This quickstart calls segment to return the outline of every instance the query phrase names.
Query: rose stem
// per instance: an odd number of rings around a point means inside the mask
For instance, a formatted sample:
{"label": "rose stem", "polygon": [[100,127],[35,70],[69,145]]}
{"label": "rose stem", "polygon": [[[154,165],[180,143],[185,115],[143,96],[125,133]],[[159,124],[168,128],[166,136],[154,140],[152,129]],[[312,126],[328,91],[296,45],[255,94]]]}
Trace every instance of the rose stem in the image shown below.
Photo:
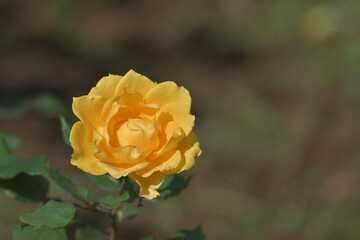
{"label": "rose stem", "polygon": [[[117,213],[117,212],[119,208],[118,206],[115,210],[114,208],[109,215],[111,222],[112,230],[109,237],[109,240],[116,240],[116,238],[118,231]],[[118,194],[121,195],[127,179],[127,177],[124,177],[121,182],[120,186],[118,188]]]}
{"label": "rose stem", "polygon": [[121,195],[123,191],[123,189],[125,185],[125,183],[127,179],[127,177],[124,177],[122,180],[120,185],[118,189],[118,194]]}
{"label": "rose stem", "polygon": [[87,202],[87,206],[82,206],[76,203],[74,203],[74,207],[75,206],[79,208],[93,212],[102,213],[109,213],[106,211],[102,211],[98,209],[94,208],[89,204]]}

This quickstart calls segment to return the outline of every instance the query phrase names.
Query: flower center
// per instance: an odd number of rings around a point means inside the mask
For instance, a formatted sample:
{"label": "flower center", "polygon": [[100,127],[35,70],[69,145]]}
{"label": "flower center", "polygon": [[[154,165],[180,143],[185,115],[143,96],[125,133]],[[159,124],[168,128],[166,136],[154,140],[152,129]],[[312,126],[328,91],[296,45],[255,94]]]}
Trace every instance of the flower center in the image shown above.
{"label": "flower center", "polygon": [[117,134],[120,145],[123,146],[131,145],[136,146],[138,151],[142,152],[150,148],[156,148],[159,144],[158,133],[155,127],[153,122],[147,119],[133,118],[135,119],[130,119],[126,122],[118,129]]}

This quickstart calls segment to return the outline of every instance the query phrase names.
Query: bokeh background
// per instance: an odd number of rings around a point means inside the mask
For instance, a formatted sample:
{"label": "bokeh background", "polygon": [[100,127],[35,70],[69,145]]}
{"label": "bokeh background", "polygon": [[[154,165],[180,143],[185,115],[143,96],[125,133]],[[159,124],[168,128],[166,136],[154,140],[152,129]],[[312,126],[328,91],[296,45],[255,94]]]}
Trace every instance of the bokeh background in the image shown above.
{"label": "bokeh background", "polygon": [[[109,73],[123,75],[131,68],[157,82],[170,80],[186,87],[193,97],[192,113],[196,115],[195,131],[199,136],[203,152],[194,169],[184,175],[193,177],[190,186],[178,196],[159,204],[145,203],[137,219],[125,222],[121,229],[123,235],[129,237],[143,237],[153,234],[159,239],[164,239],[181,227],[192,228],[201,223],[208,240],[233,239],[260,240],[305,240],[360,239],[360,192],[359,188],[360,152],[360,0],[324,0],[202,0],[196,1],[96,0],[0,0],[0,131],[21,136],[22,142],[16,153],[26,157],[46,155],[51,163],[79,184],[86,184],[92,189],[91,198],[101,195],[80,171],[69,164],[71,149],[63,143],[57,114],[62,113],[74,122],[70,107],[72,97],[86,94],[101,77]],[[11,240],[11,231],[18,221],[18,215],[33,210],[38,206],[16,202],[0,194],[0,237]],[[86,222],[102,228],[106,226],[105,220],[95,214],[78,210]],[[65,195],[55,187],[51,191],[54,196]]]}

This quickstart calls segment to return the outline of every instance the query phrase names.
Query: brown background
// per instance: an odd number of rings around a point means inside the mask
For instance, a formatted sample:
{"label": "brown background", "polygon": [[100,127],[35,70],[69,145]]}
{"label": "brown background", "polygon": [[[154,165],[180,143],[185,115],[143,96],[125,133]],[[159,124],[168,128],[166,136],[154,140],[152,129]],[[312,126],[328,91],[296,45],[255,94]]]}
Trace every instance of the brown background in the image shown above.
{"label": "brown background", "polygon": [[[123,75],[131,68],[157,82],[170,80],[186,87],[193,97],[192,113],[197,116],[195,130],[199,137],[203,152],[194,169],[185,174],[194,176],[189,187],[179,196],[158,204],[146,203],[135,220],[125,222],[121,229],[123,236],[138,237],[154,234],[159,239],[164,239],[181,227],[192,228],[201,223],[208,240],[227,239],[265,240],[290,239],[313,240],[360,239],[360,193],[359,189],[360,147],[360,86],[359,82],[360,46],[360,2],[356,0],[331,1],[289,0],[211,0],[189,1],[107,0],[103,1],[87,0],[78,1],[66,0],[1,0],[0,6],[0,105],[2,112],[25,99],[37,99],[38,94],[49,93],[64,101],[65,114],[74,122],[70,109],[72,97],[85,94],[103,76],[109,73]],[[23,142],[16,153],[28,157],[45,154],[51,163],[76,182],[86,184],[92,189],[91,198],[101,195],[79,170],[69,164],[71,149],[62,142],[56,111],[49,115],[31,109],[23,114],[1,114],[0,130],[20,136]],[[11,230],[17,223],[19,214],[34,210],[37,206],[17,202],[0,194],[0,238],[11,239]],[[79,211],[85,222],[104,228],[107,223],[97,215]],[[52,188],[51,195],[64,195],[58,188]]]}

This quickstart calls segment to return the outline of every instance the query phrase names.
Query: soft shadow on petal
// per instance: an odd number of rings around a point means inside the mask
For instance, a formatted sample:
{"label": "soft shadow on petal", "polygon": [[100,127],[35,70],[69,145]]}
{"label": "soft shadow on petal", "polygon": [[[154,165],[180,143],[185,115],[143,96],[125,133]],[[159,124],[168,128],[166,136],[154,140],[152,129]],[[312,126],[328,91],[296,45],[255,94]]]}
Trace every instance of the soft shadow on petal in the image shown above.
{"label": "soft shadow on petal", "polygon": [[173,121],[177,123],[184,131],[187,136],[192,130],[194,125],[195,116],[190,114],[190,106],[185,105],[177,102],[172,102],[166,104],[161,107],[161,111],[164,113],[169,113],[172,117]]}
{"label": "soft shadow on petal", "polygon": [[185,138],[185,134],[184,133],[176,122],[171,121],[167,123],[166,128],[162,131],[165,131],[165,134],[161,134],[160,139],[160,147],[149,156],[149,158],[154,159],[167,151],[170,151],[178,147],[179,143]]}
{"label": "soft shadow on petal", "polygon": [[83,122],[87,124],[91,124],[94,128],[96,128],[102,125],[103,125],[103,121],[101,119],[101,113],[103,106],[105,102],[105,98],[104,98],[100,96],[81,96],[83,97],[73,98],[73,102],[72,106],[74,114]]}
{"label": "soft shadow on petal", "polygon": [[150,163],[147,167],[136,172],[136,174],[142,177],[148,177],[152,174],[157,171],[166,172],[164,171],[169,171],[177,167],[182,159],[182,155],[180,151],[176,150],[177,151],[170,151],[165,153],[159,157],[152,161]]}
{"label": "soft shadow on petal", "polygon": [[71,164],[78,167],[84,171],[94,175],[101,175],[107,173],[96,164],[99,160],[93,156],[93,144],[87,135],[87,132],[85,128],[85,124],[79,121],[73,125],[70,135],[70,141],[74,151],[72,155]]}
{"label": "soft shadow on petal", "polygon": [[159,110],[160,109],[160,105],[156,104],[145,104],[137,106],[136,106],[133,108],[136,114],[139,118],[146,118],[152,121],[154,121],[156,116],[156,114]]}
{"label": "soft shadow on petal", "polygon": [[118,107],[119,106],[124,106],[128,107],[128,106],[132,107],[134,106],[136,107],[142,104],[142,95],[139,93],[128,93],[125,91],[118,95],[117,95],[107,100],[104,105],[101,114],[103,121],[105,121],[111,113],[113,109]]}
{"label": "soft shadow on petal", "polygon": [[121,80],[122,78],[122,76],[117,75],[113,75],[109,74],[109,76],[104,77],[97,83],[96,87],[93,87],[89,93],[89,95],[95,95],[102,96],[108,99],[114,96],[115,91],[116,87]]}
{"label": "soft shadow on petal", "polygon": [[146,158],[151,151],[151,149],[149,149],[143,152],[138,152],[136,147],[131,145],[119,148],[120,149],[115,149],[110,146],[105,146],[107,145],[103,141],[96,145],[94,143],[94,149],[96,152],[94,151],[94,156],[98,158],[103,162],[113,164],[135,164]]}
{"label": "soft shadow on petal", "polygon": [[107,143],[112,146],[114,147],[118,147],[119,143],[117,135],[117,131],[120,126],[125,123],[130,118],[134,117],[134,113],[132,109],[132,108],[125,106],[119,105],[115,102],[113,108],[110,112],[108,117],[106,121],[106,126],[104,130],[104,135],[107,135]]}
{"label": "soft shadow on petal", "polygon": [[160,172],[154,172],[152,175],[146,178],[141,177],[135,174],[131,174],[128,176],[140,186],[140,196],[146,198],[150,200],[158,196],[160,194],[155,190],[160,187],[165,178],[165,175]]}
{"label": "soft shadow on petal", "polygon": [[149,164],[148,162],[144,162],[136,164],[117,164],[101,162],[97,162],[97,165],[104,170],[109,173],[112,177],[116,178],[120,178],[121,177],[126,176],[131,173],[141,169],[145,167]]}
{"label": "soft shadow on petal", "polygon": [[139,93],[143,96],[151,89],[156,86],[156,84],[145,76],[139,74],[132,70],[129,71],[129,72],[124,75],[124,76],[118,84],[115,91],[115,94],[120,94],[125,88],[128,93]]}
{"label": "soft shadow on petal", "polygon": [[185,170],[189,170],[195,165],[195,161],[198,156],[200,156],[201,152],[197,136],[194,132],[191,132],[188,137],[185,138],[183,142],[181,142],[178,148],[181,151],[182,155],[182,159],[179,165],[175,168],[169,171],[165,171],[163,172],[167,175],[179,173]]}
{"label": "soft shadow on petal", "polygon": [[163,105],[170,102],[178,102],[186,105],[189,106],[191,105],[191,98],[189,92],[183,87],[179,87],[173,82],[165,82],[158,84],[147,93],[144,97],[146,103],[156,103],[162,105]]}
{"label": "soft shadow on petal", "polygon": [[107,144],[106,139],[98,131],[94,130],[93,133],[93,155],[101,161],[105,163],[120,165],[123,164],[136,164],[147,157],[151,153],[152,149],[150,148],[143,152],[139,152],[136,147],[131,145],[120,147],[115,148]]}

